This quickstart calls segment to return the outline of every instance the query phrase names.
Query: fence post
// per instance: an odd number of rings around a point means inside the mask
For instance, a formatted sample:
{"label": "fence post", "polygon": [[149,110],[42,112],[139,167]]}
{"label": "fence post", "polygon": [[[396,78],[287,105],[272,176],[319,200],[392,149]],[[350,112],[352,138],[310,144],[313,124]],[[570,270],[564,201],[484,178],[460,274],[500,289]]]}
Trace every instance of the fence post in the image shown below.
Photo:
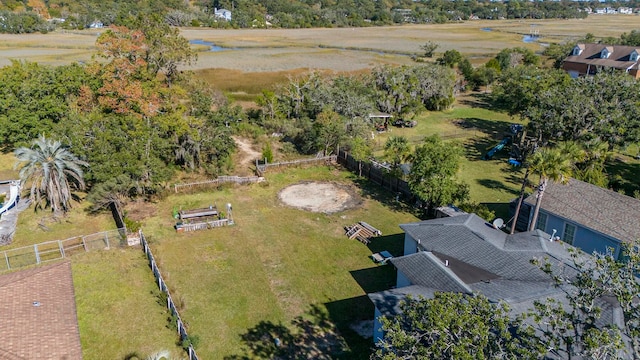
{"label": "fence post", "polygon": [[59,239],[58,242],[59,248],[63,259],[65,256],[65,254],[64,249],[62,243],[61,239],[60,241]]}
{"label": "fence post", "polygon": [[110,246],[107,232],[104,233],[105,238],[106,246],[107,244],[107,249],[110,249]]}
{"label": "fence post", "polygon": [[34,250],[36,258],[37,265],[38,264],[40,264],[40,257],[38,251],[37,244],[34,244]]}
{"label": "fence post", "polygon": [[80,237],[82,238],[82,241],[83,247],[86,253],[87,252],[88,252],[85,241],[85,237],[84,236]]}
{"label": "fence post", "polygon": [[11,269],[7,254],[6,250],[4,253],[5,254],[5,258],[7,265],[7,269],[9,270]]}

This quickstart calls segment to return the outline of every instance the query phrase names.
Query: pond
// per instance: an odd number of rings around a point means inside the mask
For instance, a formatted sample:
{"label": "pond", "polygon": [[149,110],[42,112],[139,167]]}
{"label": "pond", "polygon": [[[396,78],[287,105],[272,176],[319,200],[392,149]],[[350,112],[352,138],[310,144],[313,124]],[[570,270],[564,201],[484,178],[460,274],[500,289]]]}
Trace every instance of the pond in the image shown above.
{"label": "pond", "polygon": [[219,46],[218,46],[211,42],[202,40],[201,39],[197,39],[195,40],[190,40],[189,43],[193,45],[200,45],[209,46],[209,51],[216,52],[220,51],[231,50],[231,48],[226,48]]}
{"label": "pond", "polygon": [[539,36],[533,35],[524,35],[522,41],[525,43],[530,43],[537,42],[539,38]]}

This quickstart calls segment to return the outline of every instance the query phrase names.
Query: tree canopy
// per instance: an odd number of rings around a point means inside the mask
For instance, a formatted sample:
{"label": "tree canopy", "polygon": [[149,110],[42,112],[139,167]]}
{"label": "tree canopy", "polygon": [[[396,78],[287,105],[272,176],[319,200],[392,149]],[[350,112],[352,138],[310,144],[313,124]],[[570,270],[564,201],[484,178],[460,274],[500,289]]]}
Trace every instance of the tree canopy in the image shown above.
{"label": "tree canopy", "polygon": [[523,328],[520,320],[514,319],[510,316],[508,307],[505,303],[493,304],[483,295],[469,295],[448,293],[435,293],[433,299],[415,298],[409,297],[400,304],[400,312],[397,316],[384,317],[380,319],[384,336],[382,340],[376,344],[377,350],[371,359],[389,360],[406,359],[536,359],[541,357],[543,348],[532,346],[526,343],[529,334],[519,333]]}
{"label": "tree canopy", "polygon": [[466,200],[468,196],[468,185],[457,180],[456,176],[459,168],[460,150],[457,146],[443,142],[438,136],[434,135],[425,139],[422,144],[417,146],[411,158],[411,170],[408,176],[409,187],[412,191],[426,206],[427,212],[430,213],[436,207]]}

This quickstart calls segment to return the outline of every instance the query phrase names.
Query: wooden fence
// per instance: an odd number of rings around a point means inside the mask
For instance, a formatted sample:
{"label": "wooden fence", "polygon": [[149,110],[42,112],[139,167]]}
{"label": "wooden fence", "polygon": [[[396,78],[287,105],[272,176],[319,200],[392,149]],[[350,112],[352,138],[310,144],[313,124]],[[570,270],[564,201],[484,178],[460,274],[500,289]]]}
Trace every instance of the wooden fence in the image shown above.
{"label": "wooden fence", "polygon": [[268,168],[273,167],[280,167],[295,166],[305,164],[311,164],[321,162],[336,162],[337,159],[337,155],[332,155],[328,156],[321,156],[313,158],[297,159],[298,160],[287,161],[272,163],[261,163],[256,159],[256,170],[259,175],[264,174]]}
{"label": "wooden fence", "polygon": [[216,227],[220,227],[234,224],[233,220],[227,219],[221,219],[219,220],[215,220],[199,222],[191,223],[185,223],[178,225],[176,225],[176,229],[178,232],[183,231],[187,232],[189,231],[193,231],[209,229]]}
{"label": "wooden fence", "polygon": [[[154,257],[144,235],[141,230],[139,232],[142,248],[148,260],[152,271],[155,277],[159,288],[167,297],[167,307],[171,312],[172,316],[174,316],[176,320],[177,331],[180,338],[181,342],[187,339],[188,337],[187,331],[174,303],[168,288],[158,268]],[[187,351],[189,360],[198,360],[195,350],[191,344],[186,350]]]}
{"label": "wooden fence", "polygon": [[197,182],[176,184],[174,186],[174,191],[177,193],[179,189],[186,188],[190,189],[200,187],[215,187],[225,183],[233,183],[240,184],[257,183],[266,180],[262,177],[256,176],[247,177],[231,176],[221,176],[215,179]]}
{"label": "wooden fence", "polygon": [[386,189],[398,194],[402,195],[404,199],[411,200],[415,198],[409,187],[408,183],[391,175],[385,167],[380,164],[366,161],[359,161],[354,159],[351,155],[346,152],[339,150],[337,158],[337,162],[353,172],[365,177]]}
{"label": "wooden fence", "polygon": [[0,254],[0,258],[4,258],[4,267],[1,271],[17,269],[23,267],[40,264],[51,261],[60,260],[78,253],[87,252],[95,250],[106,250],[116,247],[120,247],[127,246],[126,235],[126,228],[122,228],[113,230],[97,233],[69,238],[64,240],[55,240],[32,245],[3,251]]}

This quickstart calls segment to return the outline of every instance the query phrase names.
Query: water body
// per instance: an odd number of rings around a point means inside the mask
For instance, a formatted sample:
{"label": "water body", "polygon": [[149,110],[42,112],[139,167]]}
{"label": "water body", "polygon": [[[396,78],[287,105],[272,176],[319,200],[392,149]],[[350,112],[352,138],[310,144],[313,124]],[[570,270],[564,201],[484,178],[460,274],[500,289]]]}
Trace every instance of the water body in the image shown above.
{"label": "water body", "polygon": [[523,35],[523,40],[521,40],[525,43],[530,43],[537,42],[539,38],[539,36],[529,35],[525,35],[524,37]]}
{"label": "water body", "polygon": [[485,28],[481,28],[480,30],[485,32],[489,32],[493,31],[493,29],[488,27],[483,27]]}
{"label": "water body", "polygon": [[209,46],[209,51],[215,52],[229,50],[233,50],[230,48],[226,48],[219,46],[218,46],[211,42],[206,41],[199,39],[195,39],[197,40],[190,40],[189,43],[195,45],[200,45]]}

